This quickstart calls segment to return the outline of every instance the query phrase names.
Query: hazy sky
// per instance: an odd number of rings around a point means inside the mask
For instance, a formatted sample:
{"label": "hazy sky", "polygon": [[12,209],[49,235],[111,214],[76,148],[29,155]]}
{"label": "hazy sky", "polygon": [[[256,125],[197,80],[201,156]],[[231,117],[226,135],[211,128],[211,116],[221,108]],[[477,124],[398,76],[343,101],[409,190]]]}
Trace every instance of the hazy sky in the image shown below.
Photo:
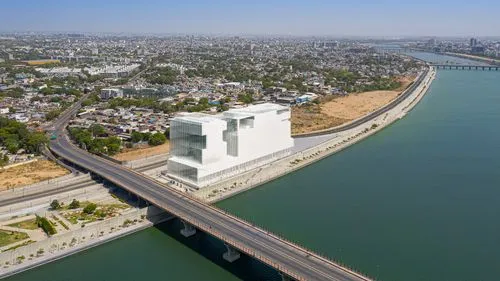
{"label": "hazy sky", "polygon": [[500,15],[500,1],[496,0],[372,0],[301,0],[256,0],[252,1],[228,0],[93,0],[79,1],[75,0],[1,0],[0,5],[0,31],[68,31],[93,32],[169,33],[253,34],[309,35],[356,36],[398,36],[419,35],[442,36],[500,36]]}

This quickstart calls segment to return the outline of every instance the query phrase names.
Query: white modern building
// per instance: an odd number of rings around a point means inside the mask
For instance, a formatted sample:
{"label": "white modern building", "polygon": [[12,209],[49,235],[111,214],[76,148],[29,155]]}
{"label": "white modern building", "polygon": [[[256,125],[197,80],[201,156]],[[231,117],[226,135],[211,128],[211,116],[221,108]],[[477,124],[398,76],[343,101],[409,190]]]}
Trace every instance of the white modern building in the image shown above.
{"label": "white modern building", "polygon": [[274,104],[267,103],[238,109],[232,109],[217,115],[213,115],[197,113],[187,113],[173,119],[170,124],[171,156],[168,162],[167,172],[169,177],[189,185],[195,188],[200,188],[269,163],[286,156],[290,155],[294,142],[291,136],[290,108]]}

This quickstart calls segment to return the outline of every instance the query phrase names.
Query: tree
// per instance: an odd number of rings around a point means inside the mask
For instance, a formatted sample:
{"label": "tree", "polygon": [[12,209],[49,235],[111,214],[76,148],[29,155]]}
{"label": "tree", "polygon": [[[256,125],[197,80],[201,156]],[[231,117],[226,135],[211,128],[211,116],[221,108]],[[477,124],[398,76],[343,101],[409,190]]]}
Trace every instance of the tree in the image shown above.
{"label": "tree", "polygon": [[69,209],[76,209],[80,207],[80,202],[78,200],[74,199],[73,199],[71,203],[69,205]]}
{"label": "tree", "polygon": [[27,140],[26,143],[26,150],[29,152],[34,153],[39,151],[40,146],[48,143],[48,139],[46,135],[42,133],[36,132],[38,133],[33,133],[29,135]]}
{"label": "tree", "polygon": [[97,206],[95,203],[91,203],[87,205],[83,210],[83,212],[87,214],[91,214],[96,210]]}
{"label": "tree", "polygon": [[228,106],[225,104],[221,104],[217,106],[217,111],[220,112],[226,111],[229,110],[229,106]]}
{"label": "tree", "polygon": [[113,136],[106,139],[107,154],[109,155],[113,155],[119,152],[121,147],[121,139]]}
{"label": "tree", "polygon": [[152,135],[148,142],[149,145],[155,146],[160,145],[165,143],[167,138],[166,137],[164,134],[160,133],[156,133]]}
{"label": "tree", "polygon": [[4,141],[4,145],[9,152],[9,153],[14,154],[19,150],[19,144],[18,140],[17,140],[13,137],[9,137]]}
{"label": "tree", "polygon": [[50,87],[47,87],[43,88],[40,92],[41,94],[46,95],[52,95],[56,92]]}
{"label": "tree", "polygon": [[45,119],[48,121],[50,121],[55,119],[61,114],[61,110],[60,109],[50,110],[45,116]]}
{"label": "tree", "polygon": [[150,132],[147,132],[142,134],[143,136],[143,141],[148,141],[148,143],[152,135]]}
{"label": "tree", "polygon": [[248,93],[244,94],[239,94],[238,97],[238,101],[242,102],[246,104],[251,104],[254,100],[252,95]]}
{"label": "tree", "polygon": [[203,97],[202,99],[201,97],[198,103],[202,105],[208,105],[209,100],[207,99],[209,98]]}
{"label": "tree", "polygon": [[268,79],[263,79],[262,81],[262,85],[264,89],[270,88],[273,87],[275,83],[271,80],[267,78]]}
{"label": "tree", "polygon": [[99,136],[105,134],[106,132],[105,128],[99,124],[92,124],[89,128],[93,136]]}
{"label": "tree", "polygon": [[139,132],[135,131],[134,130],[131,134],[131,140],[133,143],[137,143],[143,140],[143,134]]}
{"label": "tree", "polygon": [[9,160],[8,156],[6,155],[4,155],[0,153],[0,167],[2,167],[8,164]]}
{"label": "tree", "polygon": [[50,205],[50,206],[52,210],[56,210],[61,208],[61,206],[58,200],[53,200]]}
{"label": "tree", "polygon": [[16,109],[12,107],[9,107],[9,113],[16,113]]}

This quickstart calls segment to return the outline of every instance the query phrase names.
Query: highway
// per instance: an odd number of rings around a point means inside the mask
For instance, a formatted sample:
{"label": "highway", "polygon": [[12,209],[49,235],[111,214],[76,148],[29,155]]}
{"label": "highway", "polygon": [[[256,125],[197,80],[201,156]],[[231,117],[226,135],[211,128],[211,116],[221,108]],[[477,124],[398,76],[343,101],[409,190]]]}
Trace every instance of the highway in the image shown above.
{"label": "highway", "polygon": [[54,129],[58,137],[50,141],[50,150],[56,155],[80,167],[92,172],[125,189],[176,216],[200,230],[220,239],[237,250],[255,258],[296,280],[343,280],[350,281],[371,280],[299,246],[289,242],[267,231],[254,226],[238,218],[156,181],[137,172],[83,151],[72,144],[64,131],[66,124],[79,107],[77,103],[58,120]]}

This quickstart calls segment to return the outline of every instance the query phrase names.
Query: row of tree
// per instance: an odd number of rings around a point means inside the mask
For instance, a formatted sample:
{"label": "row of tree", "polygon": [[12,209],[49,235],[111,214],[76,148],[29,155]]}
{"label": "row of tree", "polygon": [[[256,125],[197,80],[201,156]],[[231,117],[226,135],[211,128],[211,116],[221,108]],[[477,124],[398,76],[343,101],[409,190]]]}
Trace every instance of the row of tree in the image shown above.
{"label": "row of tree", "polygon": [[134,143],[144,142],[148,142],[149,145],[154,146],[160,145],[165,143],[167,139],[167,138],[166,134],[158,133],[152,134],[148,132],[149,133],[143,133],[135,131],[131,133],[131,141]]}
{"label": "row of tree", "polygon": [[206,110],[211,107],[207,98],[202,98],[197,102],[192,98],[187,98],[183,101],[175,103],[165,102],[158,102],[158,100],[153,98],[140,98],[130,99],[120,98],[116,98],[108,101],[108,108],[115,109],[118,107],[130,108],[132,106],[151,109],[163,112],[167,114],[182,111],[194,112],[198,112]]}
{"label": "row of tree", "polygon": [[104,128],[100,125],[92,125],[89,129],[77,128],[70,128],[69,132],[71,137],[75,140],[80,147],[87,149],[89,152],[98,154],[99,153],[109,155],[113,155],[119,152],[121,148],[121,139],[117,137],[113,136],[104,136],[105,132]]}
{"label": "row of tree", "polygon": [[0,116],[0,146],[4,146],[10,153],[14,154],[20,149],[25,149],[29,153],[38,153],[40,146],[45,144],[49,141],[47,137],[44,133],[38,132],[32,132],[28,130],[25,124],[6,118]]}

